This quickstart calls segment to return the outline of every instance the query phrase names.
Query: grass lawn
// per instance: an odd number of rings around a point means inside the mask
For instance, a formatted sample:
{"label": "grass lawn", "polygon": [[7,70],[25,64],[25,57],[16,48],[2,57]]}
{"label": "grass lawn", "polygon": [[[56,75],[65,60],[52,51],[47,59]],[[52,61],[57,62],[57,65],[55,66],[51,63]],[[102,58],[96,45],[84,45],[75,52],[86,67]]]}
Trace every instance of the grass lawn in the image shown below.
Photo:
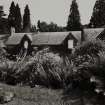
{"label": "grass lawn", "polygon": [[64,91],[60,90],[55,90],[42,87],[38,87],[38,86],[34,88],[31,88],[27,86],[23,87],[15,86],[10,86],[5,84],[1,84],[0,82],[0,88],[3,88],[4,91],[14,92],[15,94],[15,98],[10,102],[3,104],[6,105],[62,105],[64,104],[62,100],[62,92]]}
{"label": "grass lawn", "polygon": [[63,94],[63,90],[59,89],[55,90],[54,89],[50,89],[43,87],[35,86],[37,87],[31,88],[27,86],[22,87],[16,86],[12,86],[0,83],[0,88],[2,88],[4,92],[5,91],[12,92],[16,95],[15,96],[12,101],[9,102],[4,104],[0,104],[1,105],[81,105],[80,99],[77,99],[79,98],[73,100],[69,97],[64,96]]}

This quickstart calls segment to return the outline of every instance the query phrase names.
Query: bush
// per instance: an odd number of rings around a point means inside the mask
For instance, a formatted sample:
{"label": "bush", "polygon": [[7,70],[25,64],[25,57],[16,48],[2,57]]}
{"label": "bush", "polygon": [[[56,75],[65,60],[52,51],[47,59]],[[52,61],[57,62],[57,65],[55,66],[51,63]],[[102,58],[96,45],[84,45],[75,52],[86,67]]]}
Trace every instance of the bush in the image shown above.
{"label": "bush", "polygon": [[105,46],[104,42],[103,42],[100,40],[94,40],[90,41],[87,41],[85,42],[81,45],[76,47],[75,52],[74,51],[75,56],[81,55],[79,56],[88,55],[93,56],[97,56],[100,51],[105,51]]}
{"label": "bush", "polygon": [[[66,92],[71,92],[70,95],[74,90],[76,93],[77,88],[81,94],[81,97],[84,98],[89,98],[90,102],[94,104],[96,104],[96,103],[100,105],[105,103],[105,85],[105,46],[103,42],[98,41],[92,42],[87,42],[77,48],[76,49],[72,57],[72,61],[74,66],[72,69],[72,73],[68,76],[67,81],[69,77],[69,81],[70,80],[66,87]],[[100,99],[100,100],[97,99],[101,98]],[[77,96],[77,93],[76,94]]]}
{"label": "bush", "polygon": [[23,60],[17,61],[13,61],[7,60],[4,62],[0,63],[1,64],[0,68],[1,74],[1,81],[5,81],[7,83],[13,85],[20,84],[31,85],[29,86],[34,87],[36,85],[40,85],[53,88],[63,88],[65,85],[65,80],[67,76],[70,72],[68,68],[72,68],[68,59],[68,57],[60,57],[59,54],[54,54],[54,53],[49,51],[48,49],[44,49],[44,50],[39,51],[35,54],[32,56],[28,56]]}
{"label": "bush", "polygon": [[104,42],[103,42],[99,40],[92,40],[94,41],[89,41],[85,42],[81,45],[76,47],[74,52],[71,56],[71,58],[73,62],[73,64],[74,62],[76,66],[77,66],[85,62],[89,62],[94,63],[97,59],[96,58],[98,57],[98,53],[101,51],[105,51],[105,46]]}
{"label": "bush", "polygon": [[59,88],[64,87],[65,75],[66,77],[67,73],[65,69],[64,71],[64,66],[60,56],[56,54],[54,54],[51,52],[46,52],[40,51],[42,52],[38,52],[35,56],[31,58],[32,62],[31,62],[29,67],[28,65],[28,69],[24,70],[21,71],[24,73],[19,73],[24,75],[20,77],[26,77],[24,76],[28,74],[27,79],[29,83],[30,80],[30,84],[33,86],[37,84],[38,85],[43,85],[49,87],[55,88]]}

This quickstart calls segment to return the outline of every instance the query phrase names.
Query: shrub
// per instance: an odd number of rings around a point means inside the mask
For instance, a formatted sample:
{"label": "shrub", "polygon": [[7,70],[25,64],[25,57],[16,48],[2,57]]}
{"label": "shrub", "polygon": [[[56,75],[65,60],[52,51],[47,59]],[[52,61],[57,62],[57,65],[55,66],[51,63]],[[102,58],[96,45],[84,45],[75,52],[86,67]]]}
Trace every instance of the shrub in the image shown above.
{"label": "shrub", "polygon": [[65,80],[67,76],[70,72],[71,71],[67,68],[72,68],[68,59],[68,57],[60,57],[59,54],[54,54],[54,53],[49,51],[48,49],[45,49],[38,52],[32,56],[28,56],[23,59],[24,60],[17,61],[13,61],[7,60],[4,62],[0,63],[1,64],[0,68],[1,74],[4,76],[1,76],[1,81],[5,81],[7,83],[13,85],[20,84],[31,85],[29,86],[34,87],[36,85],[40,85],[53,88],[63,88],[65,85]]}
{"label": "shrub", "polygon": [[23,75],[29,71],[28,75],[29,77],[30,75],[29,80],[34,87],[35,84],[39,85],[43,85],[49,87],[56,88],[60,88],[64,86],[64,80],[67,73],[66,72],[64,69],[64,66],[59,55],[55,54],[54,54],[51,52],[45,52],[41,51],[43,52],[39,52],[32,58],[32,62],[28,69],[29,70],[21,70],[25,72],[21,73],[22,75],[23,73]]}
{"label": "shrub", "polygon": [[[80,91],[82,99],[83,97],[87,98],[88,97],[90,101],[94,104],[104,104],[105,102],[105,84],[105,48],[104,43],[99,41],[94,41],[96,42],[87,42],[77,48],[76,49],[72,57],[72,61],[74,66],[72,69],[72,73],[68,76],[67,81],[69,77],[70,79],[68,80],[70,80],[69,84],[67,84],[66,92],[71,92],[72,94],[72,91],[76,91],[77,88]],[[77,96],[77,93],[76,94]],[[101,100],[98,100],[99,99]]]}
{"label": "shrub", "polygon": [[78,56],[78,55],[83,56],[84,55],[97,56],[100,51],[105,51],[105,46],[104,42],[103,42],[100,40],[93,40],[91,41],[87,41],[85,42],[81,45],[76,47],[74,54]]}
{"label": "shrub", "polygon": [[74,52],[71,56],[72,61],[74,62],[76,66],[77,66],[87,61],[88,62],[94,63],[97,59],[96,58],[98,57],[98,53],[101,51],[105,51],[105,46],[104,42],[103,42],[99,40],[92,40],[94,41],[89,41],[85,42],[81,45],[77,46]]}

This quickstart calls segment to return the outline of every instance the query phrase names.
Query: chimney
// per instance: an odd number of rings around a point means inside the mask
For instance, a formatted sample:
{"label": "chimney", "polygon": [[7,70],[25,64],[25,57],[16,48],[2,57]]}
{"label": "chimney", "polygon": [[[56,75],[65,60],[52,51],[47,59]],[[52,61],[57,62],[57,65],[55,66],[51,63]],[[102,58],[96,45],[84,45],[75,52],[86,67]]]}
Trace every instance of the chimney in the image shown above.
{"label": "chimney", "polygon": [[81,29],[81,45],[85,40],[86,42],[86,37],[83,26]]}
{"label": "chimney", "polygon": [[11,31],[10,32],[11,36],[14,35],[15,31],[15,28],[13,27],[11,27]]}

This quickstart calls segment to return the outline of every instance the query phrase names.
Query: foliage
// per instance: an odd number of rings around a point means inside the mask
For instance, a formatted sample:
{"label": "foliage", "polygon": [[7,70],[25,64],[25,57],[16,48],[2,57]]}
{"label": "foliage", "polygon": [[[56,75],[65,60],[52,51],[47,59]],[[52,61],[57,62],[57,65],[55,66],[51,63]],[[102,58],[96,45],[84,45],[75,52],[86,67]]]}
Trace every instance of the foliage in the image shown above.
{"label": "foliage", "polygon": [[8,18],[10,28],[11,26],[15,27],[15,4],[13,0],[10,7]]}
{"label": "foliage", "polygon": [[31,32],[30,31],[31,27],[30,14],[30,10],[27,4],[24,10],[23,21],[23,30]]}
{"label": "foliage", "polygon": [[15,8],[15,26],[16,32],[21,32],[22,26],[22,19],[20,9],[18,3]]}
{"label": "foliage", "polygon": [[3,10],[3,6],[0,6],[1,7],[0,14],[0,19],[4,17],[2,16],[5,16],[5,14]]}
{"label": "foliage", "polygon": [[14,27],[15,27],[16,31],[17,32],[21,32],[22,24],[22,19],[20,9],[18,3],[15,7],[15,3],[13,2],[12,2],[10,7],[8,19],[9,24],[9,28]]}
{"label": "foliage", "polygon": [[55,88],[59,88],[64,87],[64,82],[65,76],[67,72],[63,70],[62,66],[63,68],[61,61],[60,63],[61,58],[58,56],[52,53],[48,52],[45,51],[47,50],[44,50],[39,52],[33,57],[32,57],[28,63],[27,65],[26,63],[25,69],[24,67],[21,71],[23,72],[20,72],[21,78],[25,78],[22,80],[27,82],[28,80],[28,84],[29,82],[31,86],[39,85],[43,85],[49,87]]}
{"label": "foliage", "polygon": [[[74,54],[71,59],[74,66],[70,75],[68,76],[66,81],[69,80],[68,85],[67,83],[67,88],[66,92],[69,92],[67,93],[74,91],[74,92],[78,89],[81,94],[80,98],[81,97],[84,98],[88,98],[92,104],[96,104],[96,103],[100,104],[100,105],[104,103],[105,97],[104,98],[105,88],[105,76],[104,78],[105,72],[105,54],[105,46],[103,42],[97,41],[93,41],[91,42],[87,42],[82,45],[81,45],[75,50]],[[96,100],[99,98],[100,98],[100,100]],[[76,93],[75,93],[76,95],[78,94]]]}
{"label": "foliage", "polygon": [[1,66],[0,67],[1,75],[0,80],[12,85],[20,84],[31,85],[29,86],[34,87],[36,85],[40,85],[53,88],[64,88],[65,84],[65,80],[67,76],[67,75],[71,72],[67,69],[72,66],[68,64],[70,64],[67,58],[65,57],[61,57],[57,54],[52,53],[49,49],[44,49],[40,51],[39,51],[35,54],[32,56],[28,56],[23,60],[20,59],[19,61],[11,61],[6,59],[6,60],[0,63]]}
{"label": "foliage", "polygon": [[93,13],[90,20],[90,25],[89,23],[90,27],[96,27],[94,28],[98,27],[101,27],[105,25],[105,11],[104,13],[105,7],[105,1],[103,0],[97,0],[95,4],[93,9]]}
{"label": "foliage", "polygon": [[105,51],[105,46],[104,42],[103,42],[100,40],[93,40],[91,41],[85,41],[83,44],[76,47],[74,54],[77,55],[83,56],[84,55],[97,56],[100,51]]}
{"label": "foliage", "polygon": [[104,42],[103,42],[99,40],[93,40],[91,41],[87,41],[76,47],[74,52],[71,56],[71,58],[73,62],[75,65],[75,66],[79,67],[78,66],[85,62],[95,63],[94,62],[98,60],[96,58],[98,57],[98,53],[101,51],[105,51],[105,46]]}
{"label": "foliage", "polygon": [[[59,56],[59,54],[55,54],[50,51],[50,49],[47,49],[47,48],[37,52],[33,55],[31,56],[27,56],[24,60],[17,62],[12,62],[8,60],[1,62],[0,69],[0,80],[13,85],[20,84],[28,85],[32,87],[37,86],[45,86],[51,88],[65,88],[65,91],[70,94],[70,93],[75,92],[71,95],[74,95],[88,99],[89,99],[90,102],[95,104],[96,103],[101,104],[99,103],[104,103],[105,97],[104,98],[105,90],[105,79],[104,74],[105,76],[105,69],[104,71],[105,65],[105,47],[103,42],[99,41],[91,41],[87,42],[84,42],[83,45],[78,46],[75,50],[73,55],[69,58],[66,56]],[[100,98],[100,100],[96,100],[99,98]]]}
{"label": "foliage", "polygon": [[8,28],[9,30],[8,26],[9,28],[8,24],[8,20],[3,17],[4,16],[6,16],[5,12],[4,14],[3,6],[0,6],[0,34],[4,34],[5,32],[5,34],[9,32]]}
{"label": "foliage", "polygon": [[76,0],[73,0],[71,5],[70,12],[69,16],[68,16],[67,29],[69,31],[76,31],[81,30],[81,27],[80,16],[77,3]]}
{"label": "foliage", "polygon": [[31,30],[31,32],[37,32],[36,27],[35,25],[32,25]]}
{"label": "foliage", "polygon": [[41,23],[39,19],[37,23],[38,31],[43,32],[58,32],[65,31],[65,29],[64,28],[59,26],[56,24],[52,22],[49,24],[47,24],[46,22],[42,21]]}

